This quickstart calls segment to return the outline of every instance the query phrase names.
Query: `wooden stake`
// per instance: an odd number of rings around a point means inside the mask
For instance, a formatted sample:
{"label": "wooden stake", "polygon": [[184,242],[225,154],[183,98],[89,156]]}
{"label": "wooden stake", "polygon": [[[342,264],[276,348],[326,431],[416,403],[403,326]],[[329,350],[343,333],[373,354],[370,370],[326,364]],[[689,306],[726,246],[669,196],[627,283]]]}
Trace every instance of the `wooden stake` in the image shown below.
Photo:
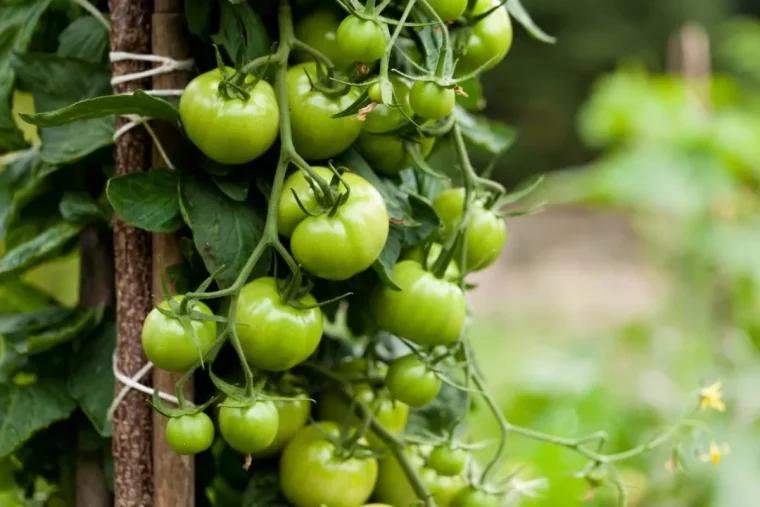
{"label": "wooden stake", "polygon": [[[153,417],[154,433],[153,437],[154,485],[155,491],[154,495],[155,507],[193,507],[195,503],[195,493],[194,460],[192,456],[180,456],[169,448],[165,438],[166,419],[155,411]],[[155,0],[152,24],[152,53],[180,60],[189,58],[183,0]],[[153,263],[152,274],[154,299],[158,301],[162,299],[160,271],[181,261],[176,238],[169,234],[153,234]],[[153,89],[183,89],[188,81],[190,76],[185,71],[153,77]],[[174,127],[157,122],[153,126],[169,157],[180,141]],[[153,385],[160,390],[173,393],[176,383],[182,375],[155,369],[153,373]],[[153,153],[153,166],[166,165],[155,146]],[[185,384],[185,396],[192,400],[193,386],[192,379]]]}
{"label": "wooden stake", "polygon": [[[152,307],[150,287],[151,277],[151,254],[150,235],[128,225],[117,218],[114,224],[114,245],[117,335],[117,368],[126,375],[134,375],[146,362],[141,343],[141,330],[143,321]],[[115,411],[113,425],[115,507],[151,507],[153,502],[152,432],[151,412],[146,395],[132,390]],[[109,0],[112,27],[110,36],[111,50],[141,54],[150,54],[150,0]],[[115,171],[117,175],[146,170],[149,159],[149,139],[144,129],[132,129],[118,139],[115,148]],[[116,76],[146,70],[145,64],[131,61],[113,63],[112,74]],[[113,88],[116,94],[148,87],[149,82],[130,82]],[[124,119],[117,119],[117,127],[124,124]],[[117,393],[122,387],[120,383],[116,382]]]}

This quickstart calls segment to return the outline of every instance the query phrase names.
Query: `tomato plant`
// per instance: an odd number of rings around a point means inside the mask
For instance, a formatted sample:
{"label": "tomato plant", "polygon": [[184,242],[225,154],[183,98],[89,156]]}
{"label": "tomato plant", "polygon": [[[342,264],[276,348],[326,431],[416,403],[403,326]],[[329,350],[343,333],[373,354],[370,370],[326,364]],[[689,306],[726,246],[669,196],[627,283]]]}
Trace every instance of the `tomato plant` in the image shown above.
{"label": "tomato plant", "polygon": [[370,162],[375,170],[383,174],[393,175],[398,173],[402,170],[414,166],[414,160],[407,150],[411,147],[420,151],[421,157],[426,158],[432,151],[435,144],[435,138],[425,138],[409,141],[395,135],[379,134],[364,132],[359,137],[356,145],[368,162]]}
{"label": "tomato plant", "polygon": [[[327,9],[321,9],[313,12],[300,19],[295,25],[295,34],[297,38],[323,54],[339,67],[346,67],[353,61],[343,53],[338,43],[337,31],[341,21],[335,13]],[[308,61],[312,58],[308,53],[296,52],[296,58],[301,61]]]}
{"label": "tomato plant", "polygon": [[345,57],[351,60],[366,63],[371,63],[379,59],[385,51],[387,41],[383,29],[378,22],[371,20],[365,20],[351,14],[343,20],[340,25],[337,32],[337,41],[340,48]]}
{"label": "tomato plant", "polygon": [[416,81],[412,87],[409,96],[409,103],[413,111],[418,115],[427,120],[443,118],[451,113],[454,107],[456,98],[454,89],[445,88],[435,82]]}
{"label": "tomato plant", "polygon": [[207,450],[213,442],[214,436],[214,426],[210,417],[202,412],[199,413],[172,418],[168,422],[166,428],[166,436],[169,446],[177,453],[183,455],[192,455]]}
{"label": "tomato plant", "polygon": [[454,20],[462,15],[465,11],[467,7],[467,0],[430,0],[429,4],[436,13],[441,17],[444,22]]}
{"label": "tomato plant", "polygon": [[276,455],[281,452],[285,446],[298,432],[303,427],[307,424],[311,410],[311,400],[307,399],[304,393],[297,397],[286,397],[273,400],[278,412],[278,425],[276,434],[272,442],[264,449],[255,453],[256,457],[267,457]]}
{"label": "tomato plant", "polygon": [[465,73],[470,72],[482,67],[489,69],[494,67],[504,59],[512,44],[513,30],[509,14],[505,8],[500,7],[500,0],[476,0],[471,15],[475,17],[491,12],[487,16],[476,22],[472,27],[463,56],[458,63],[458,71]]}
{"label": "tomato plant", "polygon": [[248,454],[262,451],[271,445],[277,435],[279,423],[278,409],[272,401],[264,400],[255,401],[248,405],[243,405],[240,401],[227,399],[226,403],[230,405],[222,405],[219,410],[219,430],[222,437],[232,448],[240,452]]}
{"label": "tomato plant", "polygon": [[422,407],[433,401],[439,393],[442,383],[433,370],[412,353],[396,359],[391,363],[385,378],[385,385],[393,398],[413,407]]}
{"label": "tomato plant", "polygon": [[467,463],[469,455],[467,451],[459,448],[453,448],[446,445],[442,445],[436,447],[430,454],[428,461],[428,465],[440,475],[445,476],[455,476],[462,473]]}

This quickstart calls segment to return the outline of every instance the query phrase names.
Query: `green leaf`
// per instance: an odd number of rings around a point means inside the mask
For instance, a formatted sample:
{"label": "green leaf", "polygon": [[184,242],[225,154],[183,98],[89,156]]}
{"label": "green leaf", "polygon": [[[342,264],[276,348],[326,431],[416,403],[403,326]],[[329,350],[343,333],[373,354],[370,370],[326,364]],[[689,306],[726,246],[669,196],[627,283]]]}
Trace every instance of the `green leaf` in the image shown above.
{"label": "green leaf", "polygon": [[47,351],[61,344],[72,340],[84,334],[99,324],[102,319],[104,312],[103,306],[91,309],[79,309],[63,322],[56,326],[35,334],[23,334],[15,336],[10,335],[6,337],[9,343],[18,354],[33,355]]}
{"label": "green leaf", "polygon": [[68,103],[86,98],[90,98],[111,93],[110,74],[106,66],[92,63],[72,58],[65,58],[58,55],[34,53],[22,54],[14,53],[11,58],[11,64],[18,78],[29,90],[35,94],[41,93]]}
{"label": "green leaf", "polygon": [[232,172],[229,176],[214,176],[212,179],[219,189],[232,200],[239,201],[245,201],[249,193],[252,174],[250,171],[242,170]]}
{"label": "green leaf", "polygon": [[406,195],[395,183],[386,178],[382,178],[375,173],[364,159],[355,149],[351,148],[344,153],[340,158],[340,164],[346,166],[353,172],[365,179],[379,191],[385,200],[389,216],[394,221],[405,221],[411,216],[411,210]]}
{"label": "green leaf", "polygon": [[13,279],[0,284],[0,315],[23,313],[36,309],[52,306],[54,302],[48,294],[40,290],[17,279]]}
{"label": "green leaf", "polygon": [[[217,273],[216,280],[221,287],[227,287],[232,284],[262,236],[265,219],[264,214],[256,210],[250,204],[231,200],[213,185],[189,174],[183,173],[180,177],[180,202],[182,213],[187,225],[191,227],[195,244],[209,273]],[[254,272],[261,274],[268,269],[268,257],[264,256]]]}
{"label": "green leaf", "polygon": [[411,216],[414,223],[402,228],[404,233],[403,240],[403,247],[413,246],[427,241],[433,234],[440,224],[440,220],[432,206],[422,198],[414,194],[409,194],[408,198],[411,208]]}
{"label": "green leaf", "polygon": [[0,153],[22,149],[27,146],[21,131],[16,127],[13,117],[11,107],[15,75],[10,63],[10,58],[14,51],[21,52],[26,51],[31,41],[40,18],[47,8],[51,0],[18,0],[13,2],[5,1],[0,8],[0,65]]}
{"label": "green leaf", "polygon": [[93,16],[83,16],[76,19],[62,31],[59,37],[59,45],[57,54],[61,57],[78,59],[93,63],[101,63],[105,61],[109,50],[109,33],[105,26]]}
{"label": "green leaf", "polygon": [[234,5],[227,1],[220,1],[221,10],[220,29],[218,34],[212,36],[213,43],[221,45],[225,50],[231,62],[235,62],[238,54],[242,47],[245,60],[249,61],[257,57],[268,54],[270,50],[270,41],[263,22],[260,17],[251,7],[248,3],[239,3]]}
{"label": "green leaf", "polygon": [[106,437],[111,436],[111,426],[105,417],[114,397],[114,382],[111,364],[116,340],[114,323],[107,322],[81,344],[72,361],[72,367],[68,382],[68,390],[101,436]]}
{"label": "green leaf", "polygon": [[506,6],[511,16],[517,21],[535,38],[546,43],[553,44],[556,42],[556,38],[545,33],[541,28],[537,26],[521,3],[521,0],[508,0]]}
{"label": "green leaf", "polygon": [[473,145],[489,153],[496,155],[502,154],[513,144],[516,139],[516,130],[502,123],[481,117],[477,117],[471,114],[461,107],[456,107],[455,110],[457,121],[461,127],[463,136]]}
{"label": "green leaf", "polygon": [[6,253],[0,260],[0,281],[4,281],[11,277],[47,260],[61,251],[72,239],[76,238],[83,227],[61,221],[30,240],[20,244]]}
{"label": "green leaf", "polygon": [[58,127],[41,129],[42,148],[40,155],[42,160],[51,164],[62,165],[71,164],[100,149],[113,144],[114,122],[112,117],[105,117]]}
{"label": "green leaf", "polygon": [[0,411],[0,457],[5,457],[18,448],[38,431],[50,426],[54,422],[68,418],[77,405],[69,395],[64,382],[50,379],[44,379],[28,385],[21,386],[10,383],[0,384]]}
{"label": "green leaf", "polygon": [[278,470],[274,465],[269,467],[256,467],[246,488],[243,494],[242,507],[289,507],[290,505],[284,498],[280,492]]}
{"label": "green leaf", "polygon": [[136,227],[153,232],[174,232],[182,226],[178,193],[178,171],[163,169],[155,169],[147,172],[137,172],[111,178],[108,182],[106,192],[109,201],[117,214],[128,223]]}
{"label": "green leaf", "polygon": [[382,251],[372,267],[383,283],[392,287],[400,291],[400,287],[395,282],[392,277],[393,270],[401,254],[403,240],[404,236],[403,227],[393,225],[390,227],[388,237]]}
{"label": "green leaf", "polygon": [[352,104],[342,111],[331,116],[333,118],[341,118],[345,117],[354,116],[358,114],[360,110],[364,108],[372,102],[366,89]]}
{"label": "green leaf", "polygon": [[68,308],[56,307],[51,307],[38,310],[20,313],[0,315],[0,334],[5,335],[15,333],[25,332],[29,333],[60,324],[73,315],[74,311]]}
{"label": "green leaf", "polygon": [[176,126],[179,126],[179,114],[177,109],[170,103],[163,99],[151,96],[141,90],[137,90],[131,95],[115,95],[99,97],[81,101],[55,111],[33,114],[21,114],[22,118],[29,123],[42,127],[52,127],[96,118],[100,118],[108,116],[134,114],[164,120]]}
{"label": "green leaf", "polygon": [[207,39],[211,29],[210,24],[212,17],[212,2],[208,0],[185,0],[184,4],[185,16],[189,32],[203,39]]}
{"label": "green leaf", "polygon": [[107,220],[108,218],[95,200],[87,192],[66,192],[63,196],[59,205],[59,209],[64,219],[71,223],[85,225],[94,221],[101,220]]}

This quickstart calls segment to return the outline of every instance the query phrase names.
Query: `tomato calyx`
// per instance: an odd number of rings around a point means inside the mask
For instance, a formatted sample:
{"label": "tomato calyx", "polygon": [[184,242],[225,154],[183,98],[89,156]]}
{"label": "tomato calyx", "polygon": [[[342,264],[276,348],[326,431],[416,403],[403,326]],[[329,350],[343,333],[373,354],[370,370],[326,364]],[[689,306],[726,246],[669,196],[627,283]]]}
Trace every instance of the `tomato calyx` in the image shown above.
{"label": "tomato calyx", "polygon": [[217,401],[218,396],[213,396],[203,404],[198,406],[191,404],[185,400],[181,393],[181,389],[177,391],[178,404],[178,408],[168,408],[160,397],[158,390],[154,389],[152,397],[149,403],[155,411],[168,418],[177,418],[185,416],[193,416],[203,412],[212,404]]}
{"label": "tomato calyx", "polygon": [[316,79],[312,77],[310,73],[304,68],[304,72],[312,88],[328,97],[333,98],[341,97],[347,94],[351,90],[351,86],[346,81],[333,77],[337,74],[334,68],[325,68],[324,63],[315,59]]}
{"label": "tomato calyx", "polygon": [[292,194],[297,204],[303,213],[310,217],[316,217],[326,213],[331,217],[335,216],[339,207],[347,202],[351,191],[350,186],[340,174],[349,169],[343,167],[337,168],[331,163],[328,165],[333,172],[333,176],[330,181],[328,187],[330,191],[325,193],[322,189],[323,185],[318,184],[307,172],[304,176],[317,201],[317,211],[311,211],[305,206],[295,190],[291,189]]}

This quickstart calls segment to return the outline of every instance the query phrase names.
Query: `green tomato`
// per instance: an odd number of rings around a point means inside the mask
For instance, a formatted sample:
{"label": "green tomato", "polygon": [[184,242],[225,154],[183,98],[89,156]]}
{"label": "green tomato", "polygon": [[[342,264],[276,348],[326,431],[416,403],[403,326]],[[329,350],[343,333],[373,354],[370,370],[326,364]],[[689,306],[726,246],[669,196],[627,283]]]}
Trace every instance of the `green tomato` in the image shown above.
{"label": "green tomato", "polygon": [[359,88],[351,87],[344,95],[335,97],[327,95],[313,88],[310,80],[317,82],[316,62],[294,65],[287,72],[287,84],[293,143],[297,152],[307,160],[321,160],[330,158],[344,151],[353,144],[361,132],[362,122],[355,116],[332,118],[332,115],[339,113],[348,108],[360,95]]}
{"label": "green tomato", "polygon": [[183,455],[192,455],[197,454],[206,450],[210,447],[214,439],[214,426],[210,416],[200,411],[199,413],[191,415],[186,415],[169,419],[166,426],[166,436],[168,445],[178,454]]}
{"label": "green tomato", "polygon": [[469,487],[464,489],[463,489],[456,495],[451,504],[451,507],[499,507],[501,504],[501,499],[497,496],[489,494],[473,487]]}
{"label": "green tomato", "polygon": [[430,272],[423,269],[419,263],[409,260],[403,260],[396,264],[391,277],[402,290],[398,291],[384,284],[379,285],[373,294],[370,307],[373,317],[380,328],[424,346],[448,345],[457,341],[464,324],[466,309],[464,293],[458,285],[437,277]]}
{"label": "green tomato", "polygon": [[[341,176],[350,187],[350,195],[346,202],[339,206],[334,215],[323,213],[318,216],[309,216],[304,213],[293,195],[294,190],[304,207],[310,212],[318,212],[318,202],[302,172],[298,171],[286,179],[278,209],[278,228],[280,233],[291,238],[291,249],[294,257],[307,271],[318,277],[330,280],[345,280],[369,268],[376,260],[384,247],[389,231],[389,219],[383,197],[373,185],[354,173],[346,172]],[[330,169],[322,167],[313,168],[325,180],[330,181],[333,175]],[[345,192],[345,187],[341,184],[338,191]]]}
{"label": "green tomato", "polygon": [[[371,99],[378,104],[367,113],[362,127],[364,132],[378,134],[388,132],[399,128],[407,123],[414,113],[409,103],[409,95],[410,87],[409,83],[406,79],[392,75],[390,79],[394,89],[393,97],[394,101],[392,106],[382,104],[380,95],[379,84],[376,83],[370,86],[369,94]],[[372,95],[376,95],[375,99]]]}
{"label": "green tomato", "polygon": [[[419,503],[419,499],[410,484],[402,467],[391,454],[380,461],[377,481],[374,494],[375,499],[396,506],[410,506]],[[431,495],[437,507],[450,507],[453,500],[466,485],[462,477],[446,477],[438,475],[435,471],[424,466],[424,458],[417,449],[408,448],[405,454],[413,469],[418,473],[423,484]]]}
{"label": "green tomato", "polygon": [[391,395],[395,399],[413,407],[422,407],[433,401],[439,393],[442,383],[434,371],[421,361],[414,353],[396,359],[391,363],[385,380],[385,384]]}
{"label": "green tomato", "polygon": [[383,104],[382,97],[381,89],[379,83],[375,82],[369,86],[368,91],[368,96],[370,100],[378,104]]}
{"label": "green tomato", "polygon": [[[337,32],[340,21],[332,11],[324,9],[315,11],[298,21],[295,26],[295,34],[297,39],[319,51],[331,60],[336,67],[343,68],[354,62],[342,53],[337,40]],[[305,62],[314,60],[312,55],[302,51],[295,51],[294,56],[298,61]]]}
{"label": "green tomato", "polygon": [[[270,277],[257,279],[247,284],[241,289],[237,303],[237,312],[236,327],[243,352],[248,362],[255,367],[269,371],[283,371],[291,368],[304,361],[315,351],[321,340],[323,328],[323,316],[320,308],[297,308],[283,302],[279,293],[276,280]],[[318,302],[310,293],[298,300],[303,305],[314,305]]]}
{"label": "green tomato", "polygon": [[462,16],[467,6],[467,0],[428,0],[431,8],[441,17],[444,22],[452,21]]}
{"label": "green tomato", "polygon": [[[320,422],[302,428],[286,446],[280,461],[280,489],[287,500],[296,507],[355,507],[364,504],[371,494],[377,478],[378,464],[374,458],[363,458],[342,456],[336,446],[326,438],[326,434],[338,439],[340,435],[340,425],[329,422]],[[365,439],[360,439],[358,443],[367,445]]]}
{"label": "green tomato", "polygon": [[[356,146],[365,159],[375,171],[389,175],[395,175],[404,169],[414,166],[414,161],[406,150],[404,140],[396,135],[386,135],[363,132],[357,140]],[[417,145],[424,160],[431,152],[435,143],[435,138],[429,137],[421,140]]]}
{"label": "green tomato", "polygon": [[511,46],[513,38],[513,31],[511,22],[506,8],[500,6],[502,0],[476,0],[472,13],[474,17],[497,7],[494,11],[471,27],[471,33],[466,45],[465,53],[458,62],[456,72],[463,75],[472,72],[485,65],[485,69],[492,68],[503,60],[507,54]]}
{"label": "green tomato", "polygon": [[279,421],[277,408],[273,401],[266,400],[256,400],[252,405],[244,407],[220,406],[219,411],[219,426],[220,434],[230,447],[242,453],[249,454],[261,451],[271,445],[278,431]]}
{"label": "green tomato", "polygon": [[[482,201],[476,200],[473,208],[470,212],[466,237],[466,255],[467,271],[480,270],[490,265],[497,259],[506,241],[507,233],[505,221],[490,210],[484,209]],[[441,237],[444,241],[454,234],[460,223],[463,212],[465,193],[464,188],[455,188],[438,195],[432,204],[442,223]]]}
{"label": "green tomato", "polygon": [[[167,371],[180,372],[187,370],[199,360],[201,355],[207,352],[216,340],[216,322],[192,320],[191,325],[198,340],[197,348],[191,335],[186,332],[179,320],[171,318],[161,313],[158,309],[154,308],[145,319],[142,330],[142,345],[148,359],[157,367]],[[207,315],[213,315],[212,311],[203,302],[195,301],[188,307],[197,312]],[[158,305],[163,310],[170,310],[168,302],[164,301]],[[174,301],[182,302],[182,296],[174,296]]]}
{"label": "green tomato", "polygon": [[428,465],[441,476],[455,476],[460,475],[466,466],[469,454],[465,449],[448,447],[444,445],[435,448],[431,453],[428,459]]}
{"label": "green tomato", "polygon": [[[430,244],[424,266],[427,269],[432,269],[442,250],[442,244],[434,242]],[[423,259],[425,248],[421,245],[417,245],[406,252],[402,257],[402,259],[413,260],[423,266]],[[444,275],[444,279],[451,281],[458,281],[460,274],[456,261],[452,259],[447,268]]]}
{"label": "green tomato", "polygon": [[[308,422],[311,409],[311,401],[305,395],[300,397],[295,397],[291,399],[282,399],[274,400],[277,409],[279,422],[277,432],[274,439],[271,444],[261,451],[255,453],[255,457],[269,457],[278,454],[285,446]],[[272,397],[281,396],[273,393]]]}
{"label": "green tomato", "polygon": [[[259,157],[271,147],[279,134],[279,110],[277,100],[272,86],[264,80],[259,80],[252,89],[247,90],[250,96],[247,100],[226,97],[218,90],[222,77],[218,68],[194,78],[183,91],[179,106],[180,117],[185,132],[190,140],[208,157],[220,163],[233,165],[247,163]],[[249,75],[245,82],[251,84],[255,78]],[[234,71],[229,69],[230,74]]]}
{"label": "green tomato", "polygon": [[427,81],[416,81],[412,87],[409,96],[409,103],[416,114],[425,119],[432,120],[442,118],[449,115],[452,111],[456,101],[456,97],[454,89],[450,88],[445,88],[433,82]]}
{"label": "green tomato", "polygon": [[376,21],[360,19],[354,15],[348,15],[341,23],[337,31],[337,41],[340,48],[345,57],[353,62],[371,63],[380,59],[385,52],[387,41],[383,27]]}

